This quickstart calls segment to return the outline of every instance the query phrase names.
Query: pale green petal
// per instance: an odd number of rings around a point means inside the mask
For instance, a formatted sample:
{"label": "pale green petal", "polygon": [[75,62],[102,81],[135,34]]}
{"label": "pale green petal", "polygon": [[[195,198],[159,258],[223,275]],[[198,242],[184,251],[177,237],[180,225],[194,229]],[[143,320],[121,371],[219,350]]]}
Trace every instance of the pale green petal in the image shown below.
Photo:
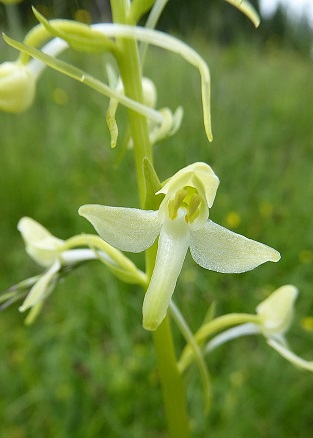
{"label": "pale green petal", "polygon": [[193,258],[201,267],[215,271],[225,273],[241,273],[253,269],[263,263],[269,261],[277,262],[280,258],[279,252],[261,243],[254,241],[220,226],[209,220],[202,229],[190,232],[191,238],[190,250]]}
{"label": "pale green petal", "polygon": [[279,335],[285,333],[288,329],[292,320],[294,307],[294,303],[298,294],[297,288],[291,285],[286,285],[279,288],[257,306],[256,311],[259,316],[261,321],[262,331],[265,336]]}
{"label": "pale green petal", "polygon": [[64,241],[55,237],[45,228],[40,224],[31,218],[27,217],[23,217],[19,222],[17,227],[20,232],[25,243],[27,253],[41,266],[48,267],[52,265],[58,255],[58,251],[63,244]]}
{"label": "pale green petal", "polygon": [[161,230],[158,245],[158,250],[154,269],[150,284],[146,293],[143,305],[143,327],[148,330],[155,330],[165,317],[178,277],[181,271],[182,267],[189,244],[190,237],[188,228],[183,216],[173,220],[169,220],[165,222]]}
{"label": "pale green petal", "polygon": [[123,251],[138,252],[143,251],[152,245],[160,232],[161,226],[158,220],[158,212],[150,210],[143,210],[132,208],[114,207],[98,205],[85,205],[79,208],[79,214],[87,219],[93,225],[95,229],[102,238],[104,240],[116,248]]}
{"label": "pale green petal", "polygon": [[287,348],[278,342],[272,339],[268,339],[268,344],[273,348],[283,357],[288,361],[292,363],[295,366],[309,371],[313,371],[313,361],[308,361],[298,356]]}
{"label": "pale green petal", "polygon": [[54,284],[54,280],[56,279],[55,274],[59,271],[60,267],[59,261],[56,261],[46,273],[37,281],[28,294],[22,305],[19,307],[19,311],[22,312],[34,306],[46,298],[49,294]]}

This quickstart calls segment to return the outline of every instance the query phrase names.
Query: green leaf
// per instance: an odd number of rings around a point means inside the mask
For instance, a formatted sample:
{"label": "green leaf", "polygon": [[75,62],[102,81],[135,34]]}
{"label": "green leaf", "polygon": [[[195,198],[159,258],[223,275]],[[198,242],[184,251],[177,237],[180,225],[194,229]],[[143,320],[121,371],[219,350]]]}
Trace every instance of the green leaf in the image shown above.
{"label": "green leaf", "polygon": [[[92,29],[88,25],[69,20],[63,20],[49,21],[33,7],[33,11],[37,19],[47,31],[56,37],[58,37],[66,41],[69,45],[71,47],[76,50],[92,53],[102,53],[108,51],[115,52],[117,49],[114,42],[101,33]],[[53,23],[57,23],[57,25],[53,25]]]}

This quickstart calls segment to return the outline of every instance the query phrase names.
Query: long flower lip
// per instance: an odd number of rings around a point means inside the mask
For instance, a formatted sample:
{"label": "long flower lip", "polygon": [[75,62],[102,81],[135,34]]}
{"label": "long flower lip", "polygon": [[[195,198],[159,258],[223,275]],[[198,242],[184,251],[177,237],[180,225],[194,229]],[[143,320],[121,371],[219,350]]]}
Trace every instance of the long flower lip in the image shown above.
{"label": "long flower lip", "polygon": [[45,299],[49,294],[53,288],[54,283],[57,279],[57,274],[60,268],[60,263],[57,259],[46,273],[36,282],[30,291],[22,304],[19,308],[19,312],[23,312],[30,308],[34,306]]}
{"label": "long flower lip", "polygon": [[147,291],[144,299],[143,308],[143,327],[147,330],[155,330],[160,324],[166,315],[167,310],[176,285],[177,280],[182,268],[183,264],[189,245],[190,238],[188,228],[183,216],[174,221],[170,220],[166,221],[161,230],[158,245],[157,255],[153,274]]}

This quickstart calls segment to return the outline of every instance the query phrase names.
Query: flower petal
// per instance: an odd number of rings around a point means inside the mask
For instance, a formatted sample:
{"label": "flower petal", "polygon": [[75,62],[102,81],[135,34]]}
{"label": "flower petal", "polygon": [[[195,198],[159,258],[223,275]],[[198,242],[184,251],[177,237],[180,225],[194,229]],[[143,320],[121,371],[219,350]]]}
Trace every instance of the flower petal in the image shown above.
{"label": "flower petal", "polygon": [[22,312],[34,306],[46,298],[46,297],[50,292],[54,284],[54,280],[56,279],[55,274],[59,271],[60,267],[60,263],[57,259],[56,261],[46,273],[37,281],[28,294],[22,305],[19,307],[19,311]]}
{"label": "flower petal", "polygon": [[[185,186],[191,186],[200,189],[207,201],[208,207],[212,206],[214,201],[219,183],[219,180],[212,169],[208,164],[201,162],[196,162],[180,170],[169,179],[161,189],[156,193],[163,193],[166,195],[174,192],[181,189]],[[199,181],[201,187],[199,187]]]}
{"label": "flower petal", "polygon": [[23,217],[19,222],[17,227],[20,232],[25,243],[27,254],[40,265],[46,267],[50,267],[54,262],[58,254],[58,249],[63,245],[64,241],[54,236],[44,227],[30,217]]}
{"label": "flower petal", "polygon": [[283,357],[288,361],[293,364],[293,365],[309,371],[313,371],[313,361],[308,361],[298,356],[283,345],[276,341],[272,339],[268,339],[268,344],[273,348]]}
{"label": "flower petal", "polygon": [[143,251],[152,245],[160,232],[161,226],[158,220],[158,212],[150,210],[142,210],[133,208],[113,207],[98,205],[85,205],[79,208],[79,214],[87,219],[93,225],[95,229],[102,238],[104,240],[116,248],[123,251],[138,252]]}
{"label": "flower petal", "polygon": [[289,285],[285,285],[276,290],[256,307],[256,311],[261,320],[263,335],[268,336],[284,334],[288,329],[292,320],[294,307],[294,303],[298,294],[298,290],[295,286]]}
{"label": "flower petal", "polygon": [[154,269],[150,284],[146,293],[143,305],[143,327],[148,330],[155,330],[165,317],[178,277],[181,271],[182,267],[189,244],[190,236],[187,224],[186,224],[183,216],[176,219],[166,221],[162,227],[158,244],[158,250]]}
{"label": "flower petal", "polygon": [[252,269],[267,261],[277,262],[280,258],[279,252],[261,243],[254,241],[220,226],[210,220],[199,230],[190,232],[191,238],[190,250],[193,258],[198,264],[204,268],[223,273],[241,273]]}

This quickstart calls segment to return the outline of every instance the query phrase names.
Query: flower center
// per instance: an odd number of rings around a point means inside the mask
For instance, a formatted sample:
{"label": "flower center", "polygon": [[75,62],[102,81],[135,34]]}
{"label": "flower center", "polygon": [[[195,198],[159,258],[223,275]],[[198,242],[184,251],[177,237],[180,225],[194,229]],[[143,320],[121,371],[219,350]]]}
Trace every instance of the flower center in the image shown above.
{"label": "flower center", "polygon": [[178,190],[173,198],[169,200],[168,205],[168,212],[169,218],[173,220],[177,218],[179,210],[183,211],[185,215],[185,220],[187,224],[193,223],[195,219],[197,219],[201,211],[201,206],[203,206],[203,201],[202,197],[198,193],[198,192],[195,188],[190,186],[187,186],[182,189]]}

